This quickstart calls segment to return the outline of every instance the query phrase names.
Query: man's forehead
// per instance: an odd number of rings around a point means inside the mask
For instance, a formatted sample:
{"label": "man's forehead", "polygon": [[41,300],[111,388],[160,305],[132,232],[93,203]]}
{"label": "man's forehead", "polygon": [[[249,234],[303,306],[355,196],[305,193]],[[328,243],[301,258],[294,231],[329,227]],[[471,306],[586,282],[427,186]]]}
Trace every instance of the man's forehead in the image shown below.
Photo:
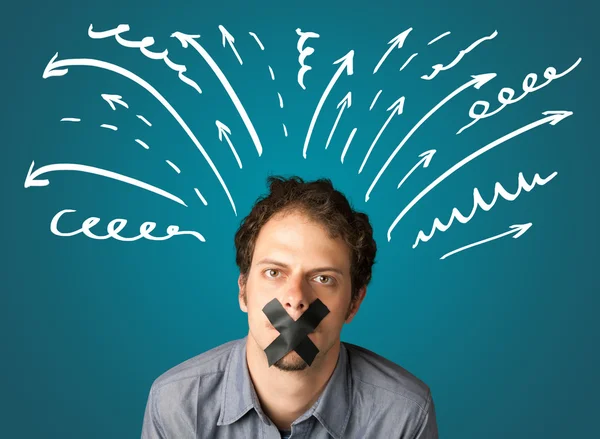
{"label": "man's forehead", "polygon": [[[256,241],[253,256],[253,265],[265,258],[278,261],[286,265],[293,265],[307,258],[312,266],[334,266],[342,270],[349,268],[350,253],[347,244],[340,237],[332,238],[324,225],[311,220],[305,215],[294,212],[286,215],[272,218],[262,227]],[[317,233],[314,228],[320,229]]]}
{"label": "man's forehead", "polygon": [[269,241],[270,246],[274,240],[280,242],[284,245],[289,244],[309,242],[316,242],[336,246],[345,245],[344,241],[339,236],[332,238],[331,233],[324,224],[314,220],[299,212],[286,213],[283,217],[280,213],[273,217],[262,226],[257,237],[256,244],[258,245],[263,241]]}

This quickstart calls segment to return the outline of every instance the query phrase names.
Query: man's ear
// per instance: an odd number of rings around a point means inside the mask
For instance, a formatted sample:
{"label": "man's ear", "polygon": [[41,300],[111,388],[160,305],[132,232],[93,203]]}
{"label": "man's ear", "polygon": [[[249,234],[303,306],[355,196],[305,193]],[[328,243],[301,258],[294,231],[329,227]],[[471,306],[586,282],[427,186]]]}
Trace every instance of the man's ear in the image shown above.
{"label": "man's ear", "polygon": [[241,310],[246,313],[248,312],[247,305],[247,300],[246,296],[245,285],[244,286],[246,279],[241,273],[238,278],[238,289],[239,287],[238,297],[239,305]]}
{"label": "man's ear", "polygon": [[346,318],[345,323],[350,323],[353,319],[366,295],[366,286],[363,286],[359,291],[357,296],[355,300],[351,301],[348,312]]}

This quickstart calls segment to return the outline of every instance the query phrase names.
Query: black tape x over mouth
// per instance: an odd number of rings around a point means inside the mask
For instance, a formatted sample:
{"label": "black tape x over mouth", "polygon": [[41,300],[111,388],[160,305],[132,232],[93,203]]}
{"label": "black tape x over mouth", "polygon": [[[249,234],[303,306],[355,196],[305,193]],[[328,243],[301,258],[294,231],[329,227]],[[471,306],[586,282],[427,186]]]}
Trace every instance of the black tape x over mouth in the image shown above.
{"label": "black tape x over mouth", "polygon": [[319,351],[307,334],[313,332],[325,316],[331,311],[318,299],[311,303],[306,311],[295,322],[289,315],[277,299],[273,299],[263,307],[263,311],[266,315],[271,323],[280,334],[265,350],[270,367],[289,352],[294,349],[302,359],[310,366]]}

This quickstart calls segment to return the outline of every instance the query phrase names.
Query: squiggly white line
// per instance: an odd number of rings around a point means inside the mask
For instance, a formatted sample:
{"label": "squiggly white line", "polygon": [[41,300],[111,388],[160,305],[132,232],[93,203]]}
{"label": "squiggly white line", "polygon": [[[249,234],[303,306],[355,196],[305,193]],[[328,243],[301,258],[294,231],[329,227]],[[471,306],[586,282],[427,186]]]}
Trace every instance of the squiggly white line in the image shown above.
{"label": "squiggly white line", "polygon": [[129,41],[122,38],[120,34],[130,30],[129,25],[125,24],[120,24],[117,28],[99,32],[93,31],[93,26],[91,23],[88,30],[88,36],[93,39],[102,39],[114,36],[117,42],[124,47],[131,48],[138,48],[144,56],[154,60],[163,60],[167,66],[173,70],[178,72],[178,76],[180,80],[195,89],[199,94],[203,93],[198,84],[184,75],[187,70],[186,66],[173,63],[168,57],[168,50],[166,49],[162,52],[158,53],[147,50],[147,47],[152,46],[155,42],[153,37],[145,37],[140,41]]}
{"label": "squiggly white line", "polygon": [[444,232],[450,228],[455,218],[464,225],[472,219],[479,208],[488,211],[496,204],[499,196],[508,201],[514,201],[521,193],[523,189],[529,193],[536,185],[543,186],[555,177],[558,173],[554,172],[544,179],[540,178],[539,174],[536,173],[531,184],[527,183],[521,171],[518,177],[518,186],[517,191],[513,194],[507,192],[503,186],[498,182],[496,182],[493,200],[489,204],[484,201],[478,189],[476,187],[473,192],[473,207],[471,213],[466,218],[457,208],[453,208],[450,218],[447,224],[442,224],[438,218],[435,218],[431,231],[427,236],[423,231],[419,231],[418,236],[412,248],[416,248],[420,242],[427,242],[432,238],[437,230]]}
{"label": "squiggly white line", "polygon": [[314,53],[314,48],[310,47],[302,48],[308,38],[318,38],[321,36],[319,34],[312,32],[302,32],[300,28],[296,28],[296,32],[300,37],[297,44],[297,49],[300,54],[298,58],[299,63],[301,67],[298,73],[298,82],[300,86],[304,89],[306,89],[303,80],[304,75],[307,71],[312,69],[312,67],[304,64],[304,60],[309,56]]}

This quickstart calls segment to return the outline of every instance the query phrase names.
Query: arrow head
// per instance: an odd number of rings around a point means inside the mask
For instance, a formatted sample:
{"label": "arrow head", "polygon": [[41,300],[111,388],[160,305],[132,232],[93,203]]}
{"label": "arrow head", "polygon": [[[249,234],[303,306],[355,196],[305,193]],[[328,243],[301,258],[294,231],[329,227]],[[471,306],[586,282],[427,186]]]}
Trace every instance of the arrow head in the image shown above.
{"label": "arrow head", "polygon": [[58,52],[55,52],[57,53],[53,56],[44,70],[43,75],[42,74],[43,79],[47,79],[48,77],[57,76],[63,76],[68,73],[68,69],[59,69],[53,70],[54,68],[54,62],[58,56]]}
{"label": "arrow head", "polygon": [[476,80],[474,83],[474,88],[478,89],[497,76],[496,73],[486,73],[488,74],[471,75],[472,78]]}
{"label": "arrow head", "polygon": [[232,45],[235,41],[234,37],[221,25],[217,26],[222,34],[222,43],[223,47],[225,47],[226,39]]}
{"label": "arrow head", "polygon": [[515,239],[519,238],[522,235],[532,226],[532,223],[528,223],[524,224],[510,225],[510,229],[517,231],[516,232],[512,237]]}
{"label": "arrow head", "polygon": [[333,64],[337,64],[342,63],[340,67],[342,70],[346,69],[348,75],[353,75],[353,64],[354,50],[350,50],[346,55],[339,59],[334,62]]}
{"label": "arrow head", "polygon": [[101,97],[109,104],[113,111],[117,110],[114,104],[116,103],[125,107],[125,108],[129,108],[127,104],[123,101],[121,100],[122,96],[118,95],[108,94],[101,94]]}
{"label": "arrow head", "polygon": [[423,163],[423,168],[427,168],[436,152],[436,150],[429,150],[420,154],[419,157],[424,158]]}
{"label": "arrow head", "polygon": [[33,173],[34,161],[32,161],[32,163],[29,169],[24,185],[25,188],[32,187],[38,187],[45,186],[49,185],[49,180],[35,180],[36,175]]}
{"label": "arrow head", "polygon": [[221,142],[222,140],[222,136],[224,135],[231,134],[230,128],[218,120],[216,120],[216,125],[218,129],[219,139]]}
{"label": "arrow head", "polygon": [[352,103],[352,94],[350,90],[345,96],[338,104],[336,108],[338,108],[338,109],[343,105],[345,104],[348,108],[351,107]]}
{"label": "arrow head", "polygon": [[397,44],[397,48],[402,48],[403,45],[405,40],[408,35],[413,29],[412,27],[395,36],[387,43],[391,45]]}
{"label": "arrow head", "polygon": [[200,35],[190,35],[182,33],[182,32],[177,31],[170,35],[176,38],[181,42],[183,48],[187,48],[189,43],[193,42],[195,39],[200,38]]}
{"label": "arrow head", "polygon": [[404,100],[405,102],[405,97],[403,96],[398,99],[389,107],[388,107],[387,111],[392,111],[392,112],[396,111],[398,115],[402,114],[403,110]]}
{"label": "arrow head", "polygon": [[557,111],[546,111],[542,113],[544,115],[551,116],[550,126],[551,125],[555,125],[573,114],[573,112],[564,110],[559,110]]}

